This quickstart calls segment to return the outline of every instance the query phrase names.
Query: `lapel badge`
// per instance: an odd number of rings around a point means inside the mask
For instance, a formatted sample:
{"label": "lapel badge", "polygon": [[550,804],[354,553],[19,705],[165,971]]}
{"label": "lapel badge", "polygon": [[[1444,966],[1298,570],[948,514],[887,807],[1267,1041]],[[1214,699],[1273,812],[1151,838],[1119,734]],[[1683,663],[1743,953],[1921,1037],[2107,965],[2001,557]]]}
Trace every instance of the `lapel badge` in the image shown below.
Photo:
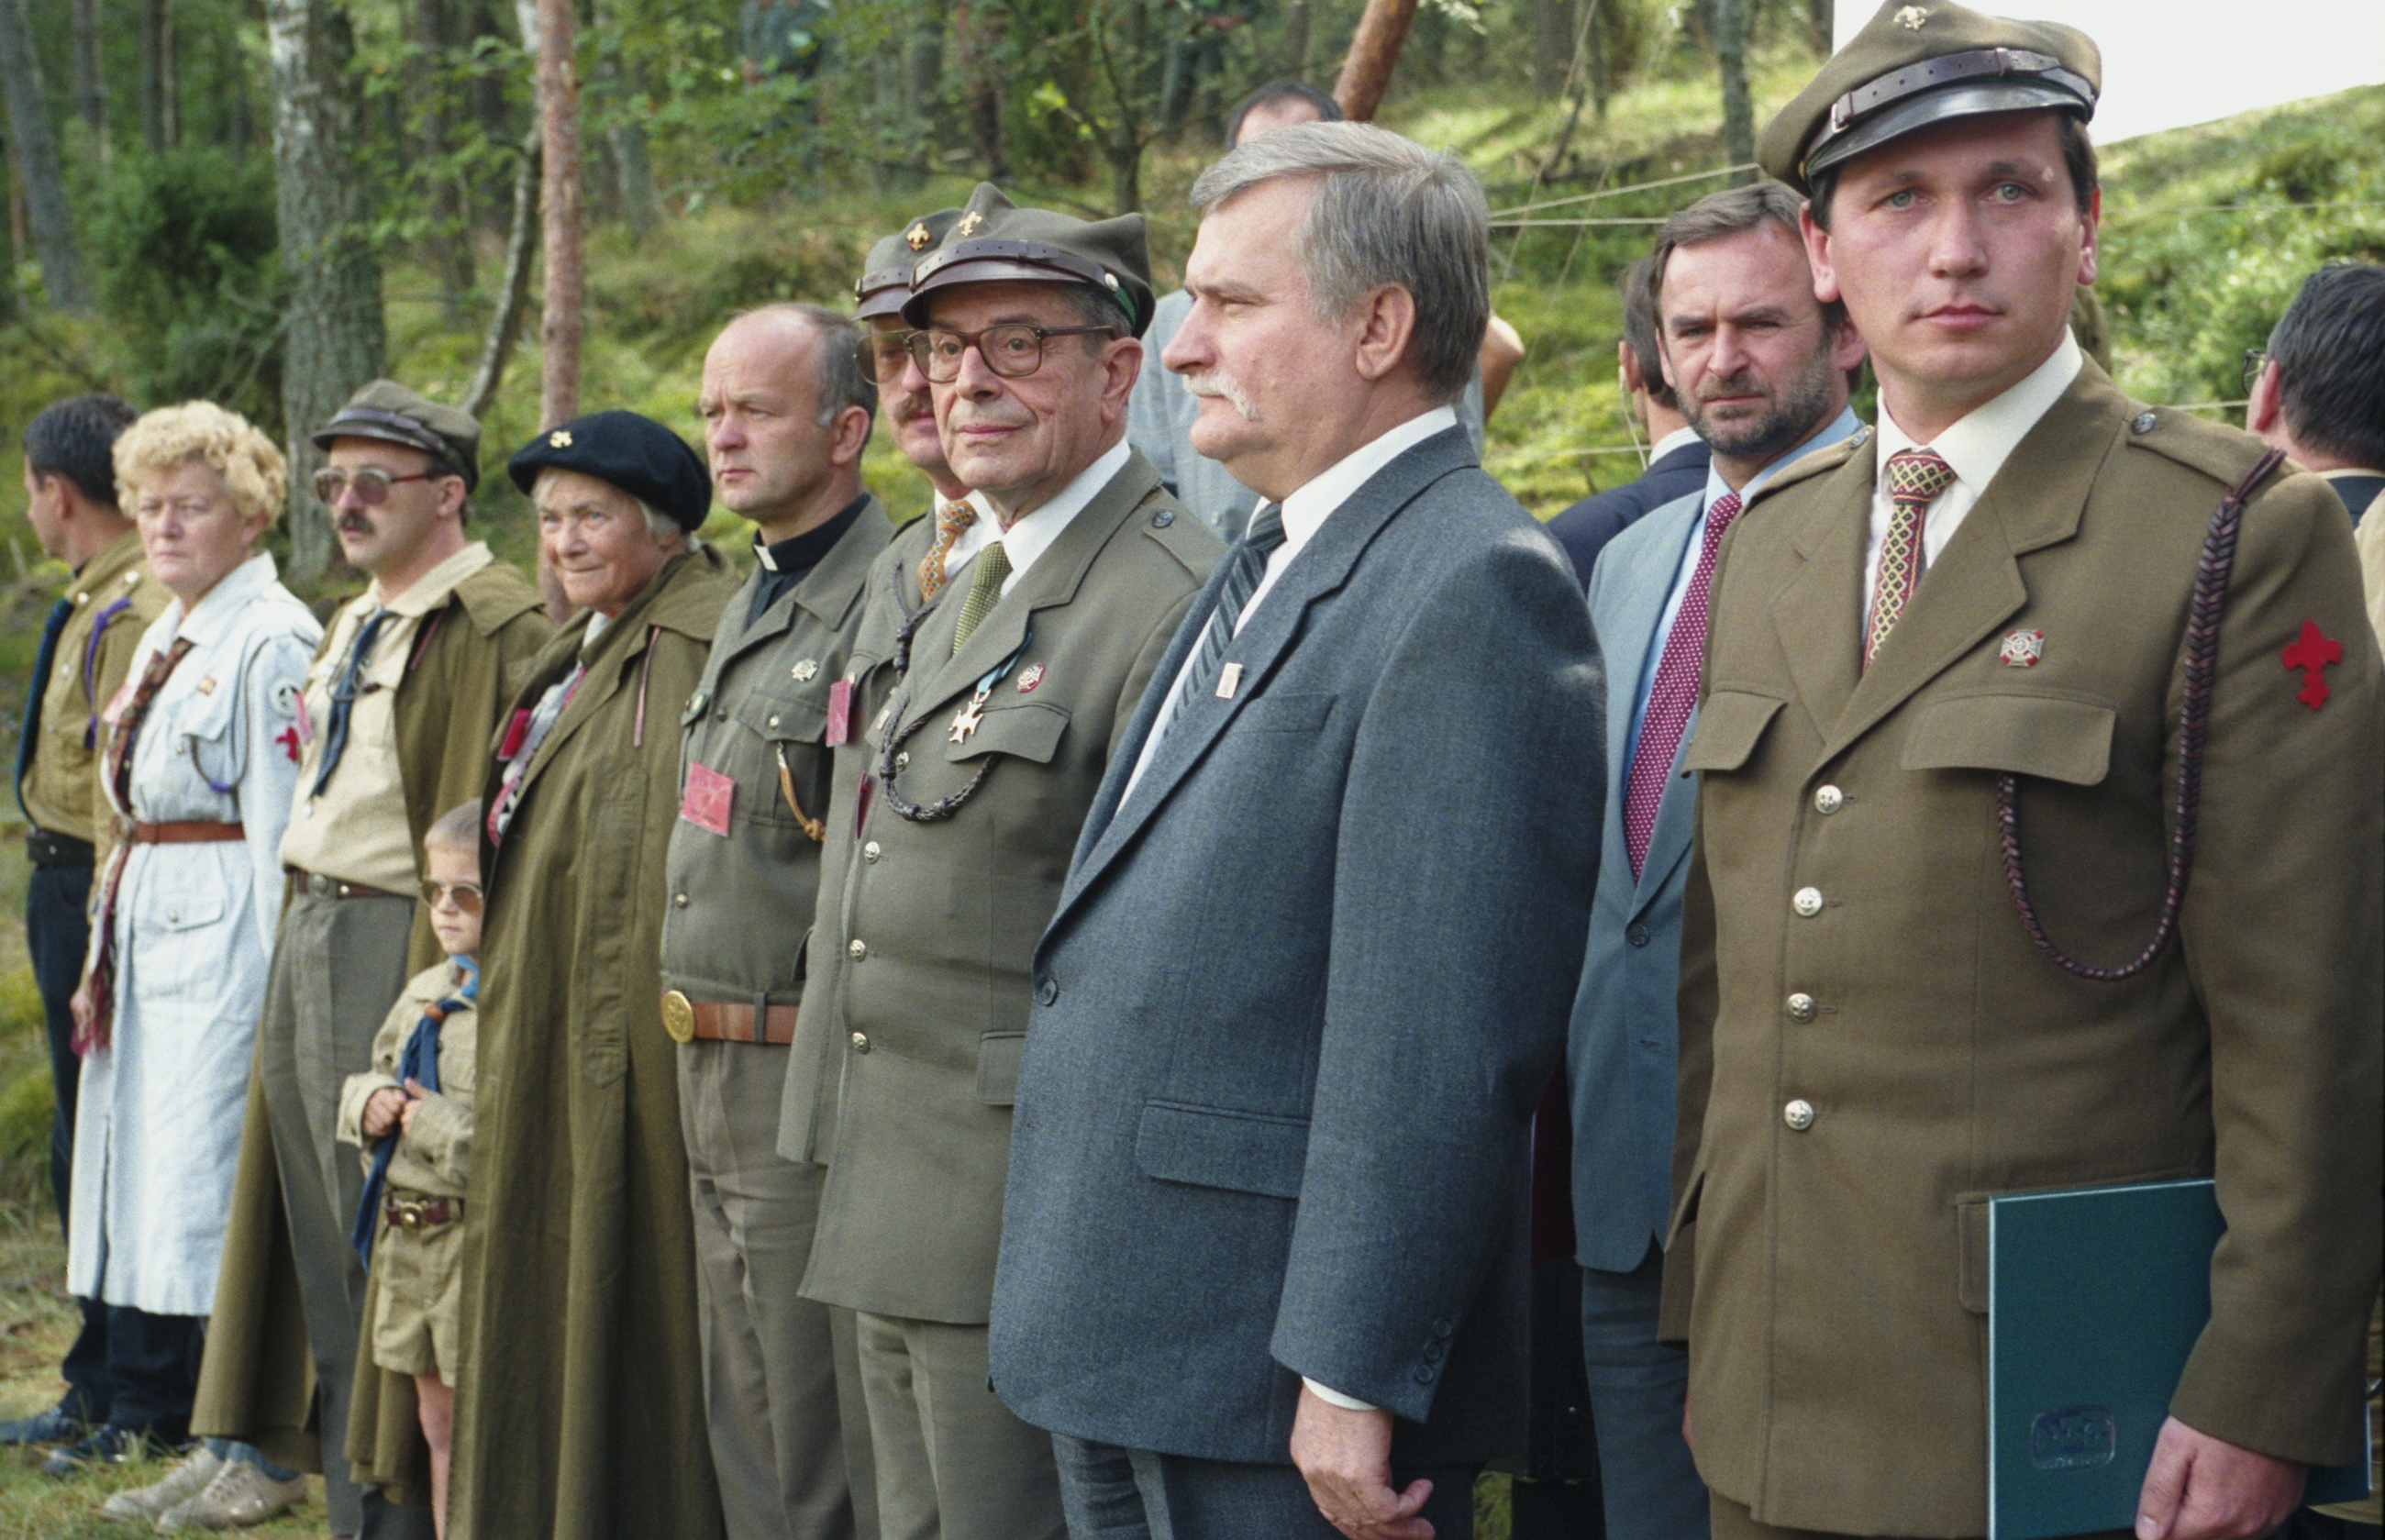
{"label": "lapel badge", "polygon": [[905,240],[909,248],[916,253],[924,249],[933,238],[923,222],[916,222],[905,233]]}
{"label": "lapel badge", "polygon": [[1037,663],[1023,671],[1016,686],[1017,692],[1024,694],[1033,691],[1045,677],[1046,669],[1044,664]]}
{"label": "lapel badge", "polygon": [[211,677],[204,677],[198,680],[195,688],[200,694],[206,695],[212,695],[217,687],[217,680]]}
{"label": "lapel badge", "polygon": [[1999,654],[2000,661],[2004,666],[2016,668],[2033,668],[2042,659],[2044,648],[2044,637],[2041,630],[2016,630],[2004,637]]}
{"label": "lapel badge", "polygon": [[795,662],[791,670],[792,677],[797,682],[807,682],[816,677],[818,672],[818,664],[816,659],[807,658]]}
{"label": "lapel badge", "polygon": [[1927,20],[1928,12],[1920,6],[1908,5],[1899,9],[1895,18],[1897,23],[1908,31],[1920,31]]}
{"label": "lapel badge", "polygon": [[556,429],[548,435],[549,448],[557,449],[570,448],[573,442],[573,436],[569,431],[563,429]]}

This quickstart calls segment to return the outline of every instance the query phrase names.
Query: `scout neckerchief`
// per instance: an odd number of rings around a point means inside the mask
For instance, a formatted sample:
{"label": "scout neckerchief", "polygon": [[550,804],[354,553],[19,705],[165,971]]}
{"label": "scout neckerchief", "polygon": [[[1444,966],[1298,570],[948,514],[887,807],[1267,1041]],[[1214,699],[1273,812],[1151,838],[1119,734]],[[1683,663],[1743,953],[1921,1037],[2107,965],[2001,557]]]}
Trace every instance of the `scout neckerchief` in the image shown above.
{"label": "scout neckerchief", "polygon": [[[427,1004],[400,1055],[396,1077],[402,1086],[409,1080],[420,1086],[425,1092],[435,1093],[441,1089],[438,1070],[440,1028],[446,1018],[472,1004],[477,996],[478,970],[473,959],[458,955],[451,959],[465,976],[461,987],[452,996]],[[352,1243],[364,1264],[369,1268],[388,1170],[401,1136],[402,1126],[393,1128],[377,1143],[352,1232]]]}
{"label": "scout neckerchief", "polygon": [[500,792],[487,817],[487,832],[493,845],[500,844],[513,816],[524,778],[542,743],[555,727],[587,676],[585,659],[576,661],[568,676],[545,690],[535,707],[517,710],[496,757],[506,765]]}
{"label": "scout neckerchief", "polygon": [[[113,913],[121,878],[134,841],[120,839],[112,851],[94,924],[98,940],[90,974],[90,1016],[72,1037],[72,1050],[81,1057],[109,1045],[116,966]],[[153,654],[119,716],[105,759],[105,776],[119,809],[129,818],[133,813],[131,786],[134,742],[142,724],[171,671],[195,645],[188,637],[181,637]]]}

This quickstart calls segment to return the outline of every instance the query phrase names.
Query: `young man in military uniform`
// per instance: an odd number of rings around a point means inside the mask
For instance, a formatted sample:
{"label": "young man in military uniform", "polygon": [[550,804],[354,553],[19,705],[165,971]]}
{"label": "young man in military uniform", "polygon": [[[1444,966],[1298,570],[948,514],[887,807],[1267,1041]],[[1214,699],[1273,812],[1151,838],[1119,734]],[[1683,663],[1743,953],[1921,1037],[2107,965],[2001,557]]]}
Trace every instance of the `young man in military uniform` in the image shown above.
{"label": "young man in military uniform", "polygon": [[661,946],[662,1022],[679,1046],[679,1088],[693,1192],[708,1430],[730,1540],[838,1540],[878,1533],[850,1313],[796,1296],[818,1215],[820,1169],[782,1160],[775,1149],[780,1087],[807,967],[797,938],[811,929],[830,785],[828,737],[871,564],[892,535],[883,507],[862,489],[859,468],[878,396],[858,358],[859,328],[818,306],[782,304],[733,318],[707,352],[698,403],[716,500],[755,525],[755,566],[725,610],[696,691],[685,703],[681,804],[669,837]]}
{"label": "young man in military uniform", "polygon": [[[50,1150],[51,1181],[62,1224],[68,1212],[73,1130],[80,1077],[69,1002],[81,976],[88,942],[88,902],[94,863],[105,859],[110,835],[98,790],[99,714],[121,685],[141,635],[172,597],[146,576],[139,535],[118,505],[111,451],[115,440],[138,413],[113,395],[89,394],[54,403],[33,417],[23,433],[28,518],[45,553],[69,566],[73,578],[49,612],[31,677],[16,761],[15,792],[27,824],[26,938],[45,1013],[56,1096]],[[108,1374],[107,1305],[81,1299],[82,1325],[61,1367],[68,1391],[55,1409],[0,1425],[0,1444],[65,1443],[81,1436],[85,1424],[106,1422],[113,1388]]]}
{"label": "young man in military uniform", "polygon": [[1050,1441],[995,1401],[987,1385],[986,1327],[1007,1161],[1010,1112],[1032,986],[1029,962],[1114,743],[1221,546],[1124,441],[1124,416],[1153,303],[1140,215],[1094,223],[1013,205],[987,184],[917,268],[905,309],[952,475],[990,500],[994,527],[962,573],[912,569],[866,598],[890,639],[892,696],[841,736],[805,1010],[790,1062],[780,1151],[828,1168],[805,1295],[859,1311],[860,1352],[886,1533],[955,1540],[1036,1540],[1064,1533]]}
{"label": "young man in military uniform", "polygon": [[[2317,478],[2277,469],[2249,435],[2126,398],[2069,338],[2071,294],[2094,277],[2099,200],[2086,130],[2100,72],[2093,43],[2069,27],[1987,17],[1945,0],[1890,3],[1763,132],[1765,168],[1809,195],[1803,220],[1818,297],[1843,301],[1880,379],[1879,433],[1791,466],[1753,501],[1729,539],[1716,587],[1700,721],[1683,765],[1701,774],[1697,851],[1684,909],[1675,1235],[1667,1261],[1667,1328],[1690,1347],[1689,1431],[1719,1535],[1979,1535],[1987,1521],[1985,1213],[1997,1194],[2216,1174],[2228,1230],[2210,1259],[2213,1306],[2158,1434],[2133,1526],[2142,1540],[2266,1535],[2293,1508],[2309,1465],[2357,1459],[2364,1330],[2379,1276],[2379,1011],[2385,1011],[2385,706],[2342,506]],[[2187,618],[2215,507],[2241,497],[2241,523],[2216,636]],[[2208,707],[2207,741],[2184,724]]]}
{"label": "young man in military uniform", "polygon": [[[438,957],[438,946],[416,903],[422,837],[439,814],[480,792],[487,742],[507,697],[507,674],[552,634],[533,586],[464,531],[469,495],[478,478],[479,423],[391,380],[367,384],[312,438],[329,455],[315,482],[346,560],[370,580],[333,618],[305,685],[292,752],[300,762],[298,799],[280,851],[292,886],[278,928],[231,1217],[193,1429],[249,1441],[283,1464],[313,1463],[289,1322],[293,1284],[316,1379],[320,1461],[331,1528],[338,1534],[430,1534],[429,1510],[392,1505],[354,1484],[343,1453],[366,1276],[351,1240],[363,1183],[357,1161],[332,1136],[343,1079],[369,1068],[372,1036],[407,978]],[[380,1426],[399,1449],[415,1437],[410,1411]]]}

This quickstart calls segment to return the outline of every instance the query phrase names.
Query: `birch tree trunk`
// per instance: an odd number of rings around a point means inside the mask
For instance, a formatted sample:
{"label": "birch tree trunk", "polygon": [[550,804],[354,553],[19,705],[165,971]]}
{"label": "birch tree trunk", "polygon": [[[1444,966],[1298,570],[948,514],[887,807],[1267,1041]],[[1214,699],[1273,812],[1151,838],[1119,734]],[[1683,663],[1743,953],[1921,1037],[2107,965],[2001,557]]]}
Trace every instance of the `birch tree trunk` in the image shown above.
{"label": "birch tree trunk", "polygon": [[283,405],[290,472],[289,520],[293,578],[309,584],[327,575],[338,558],[327,515],[311,494],[312,475],[324,459],[308,436],[358,389],[385,371],[386,342],[378,258],[361,231],[362,192],[352,158],[353,126],[343,71],[351,41],[345,16],[326,0],[266,0],[266,18],[275,110],[274,131],[280,250],[289,286],[283,318]]}
{"label": "birch tree trunk", "polygon": [[[1716,48],[1720,76],[1723,136],[1729,161],[1742,166],[1754,160],[1754,127],[1746,68],[1746,52],[1750,23],[1751,0],[1716,0]],[[1735,173],[1730,180],[1734,185],[1754,181],[1760,173],[1751,169]]]}
{"label": "birch tree trunk", "polygon": [[9,144],[25,205],[28,234],[40,264],[48,304],[60,310],[81,311],[87,302],[69,209],[65,197],[57,151],[52,133],[24,0],[0,0],[0,90],[5,90]]}

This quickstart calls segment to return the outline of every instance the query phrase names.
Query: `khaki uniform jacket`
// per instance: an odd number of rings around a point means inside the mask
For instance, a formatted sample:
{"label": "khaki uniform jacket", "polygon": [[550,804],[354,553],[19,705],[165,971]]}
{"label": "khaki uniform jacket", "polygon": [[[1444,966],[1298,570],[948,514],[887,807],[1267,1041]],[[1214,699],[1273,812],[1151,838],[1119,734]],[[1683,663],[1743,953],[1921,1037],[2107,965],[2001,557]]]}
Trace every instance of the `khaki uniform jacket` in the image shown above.
{"label": "khaki uniform jacket", "polygon": [[[477,1012],[468,1001],[441,1021],[437,1047],[438,1089],[424,1096],[411,1129],[399,1135],[385,1178],[390,1189],[426,1196],[457,1198],[465,1195],[469,1164],[477,1057]],[[366,1106],[380,1089],[403,1089],[399,1070],[406,1047],[429,1006],[455,995],[461,979],[453,960],[445,960],[411,978],[375,1037],[371,1070],[347,1077],[333,1128],[339,1140],[360,1146],[362,1164],[368,1175],[380,1140],[367,1140],[360,1129]],[[368,1303],[365,1315],[368,1323],[375,1317]]]}
{"label": "khaki uniform jacket", "polygon": [[25,809],[35,826],[94,843],[95,870],[104,870],[113,845],[111,824],[99,786],[101,749],[106,738],[96,719],[125,681],[141,637],[174,597],[147,575],[138,533],[128,530],[85,564],[62,595],[76,606],[60,631],[48,681],[29,681],[29,688],[44,690],[39,733],[21,789]]}
{"label": "khaki uniform jacket", "polygon": [[[953,638],[970,568],[958,573],[914,633],[907,675],[838,761],[807,1001],[790,1058],[780,1153],[829,1167],[804,1295],[828,1303],[902,1318],[977,1325],[988,1320],[1016,1087],[1031,996],[1030,953],[1056,904],[1075,843],[1114,747],[1222,546],[1166,491],[1138,453],[1071,522],[954,655]],[[915,805],[955,796],[982,773],[974,794],[947,820],[913,823],[893,811],[876,760],[898,738],[896,790]],[[980,724],[957,743],[951,726],[987,674],[1015,657],[986,696]],[[893,584],[868,596],[879,624],[865,627],[865,643],[882,641]],[[857,643],[853,665],[868,677],[878,663]],[[916,569],[890,574],[915,599]]]}
{"label": "khaki uniform jacket", "polygon": [[[1995,814],[1999,773],[2014,774],[2028,892],[2051,940],[2088,965],[2120,965],[2152,938],[2164,896],[2188,602],[2211,511],[2263,453],[2249,436],[2127,400],[2092,363],[2018,446],[1949,541],[1867,671],[1858,672],[1865,545],[1877,457],[1871,437],[1811,457],[1770,484],[1730,531],[1717,578],[1701,716],[1683,764],[1703,776],[1682,950],[1676,1234],[1667,1259],[1667,1335],[1687,1328],[1697,1466],[1713,1489],[1772,1525],[1852,1534],[1975,1536],[1985,1531],[1985,1200],[2001,1193],[2216,1174],[2229,1229],[2212,1258],[2213,1312],[2171,1406],[2181,1421],[2216,1437],[2301,1461],[2354,1460],[2364,1332],[2379,1279],[2380,1014],[2385,1014],[2385,698],[2371,649],[2342,506],[2316,478],[2277,472],[2247,505],[2220,637],[2196,856],[2177,936],[2142,973],[2117,984],[2076,978],[2031,945],[2006,885]],[[2317,710],[2280,655],[2309,623],[2347,644]],[[2033,667],[2004,662],[2004,639],[2033,630],[2043,641]]]}
{"label": "khaki uniform jacket", "polygon": [[820,840],[804,827],[823,828],[830,796],[830,751],[824,744],[831,691],[843,676],[870,566],[893,536],[882,507],[873,498],[823,559],[749,626],[759,567],[728,603],[697,690],[683,705],[681,791],[693,766],[702,765],[733,782],[725,837],[681,815],[671,825],[667,881],[671,897],[661,925],[661,983],[698,1002],[794,1005],[802,997],[806,967],[802,939],[810,928],[818,888]]}
{"label": "khaki uniform jacket", "polygon": [[[530,764],[503,847],[481,851],[488,905],[482,950],[475,1149],[467,1198],[462,1330],[463,1361],[483,1367],[458,1385],[449,1534],[456,1540],[593,1540],[612,1536],[717,1536],[723,1521],[704,1422],[692,1214],[678,1103],[676,1049],[660,1024],[658,968],[666,851],[680,802],[680,710],[695,690],[735,577],[721,555],[709,548],[674,557],[589,647],[586,677]],[[569,621],[534,662],[514,702],[525,712],[580,659],[587,616]],[[487,759],[489,805],[497,801],[500,765]]]}
{"label": "khaki uniform jacket", "polygon": [[[320,1470],[317,1431],[311,1424],[314,1381],[281,1190],[281,1180],[261,1083],[251,1074],[225,1248],[193,1418],[194,1434],[245,1439],[285,1466]],[[487,763],[487,744],[522,670],[553,633],[535,587],[515,567],[499,560],[461,580],[446,604],[425,617],[394,706],[395,736],[414,843],[440,815],[480,791]],[[409,1378],[381,1375],[376,1365],[352,1391],[349,1443],[379,1434],[371,1479],[401,1484],[428,1476]],[[417,972],[439,961],[439,949],[419,909],[408,960]]]}

